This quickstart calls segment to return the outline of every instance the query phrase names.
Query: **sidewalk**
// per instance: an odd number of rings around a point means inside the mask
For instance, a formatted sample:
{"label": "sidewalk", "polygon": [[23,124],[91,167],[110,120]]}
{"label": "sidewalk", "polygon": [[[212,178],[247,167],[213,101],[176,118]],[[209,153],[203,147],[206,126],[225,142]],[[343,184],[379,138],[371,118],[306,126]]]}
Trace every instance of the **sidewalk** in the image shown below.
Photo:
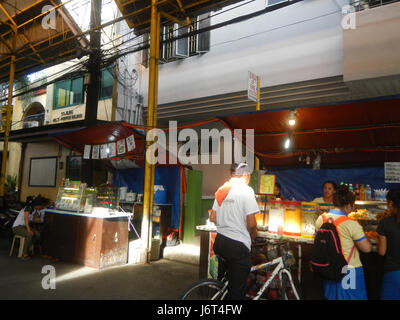
{"label": "sidewalk", "polygon": [[[17,258],[17,250],[14,250],[14,255],[9,257],[9,245],[5,239],[0,239],[0,299],[38,299],[42,300],[55,299],[65,300],[72,299],[88,299],[101,300],[105,299],[158,300],[164,299],[169,300],[174,300],[178,298],[185,288],[198,279],[198,265],[189,264],[165,259],[142,265],[127,265],[109,268],[101,271],[86,267],[64,262],[55,262],[35,256],[30,261],[23,261]],[[46,290],[42,288],[42,279],[48,274],[42,274],[42,268],[46,265],[51,265],[55,267],[56,273],[56,290]]]}

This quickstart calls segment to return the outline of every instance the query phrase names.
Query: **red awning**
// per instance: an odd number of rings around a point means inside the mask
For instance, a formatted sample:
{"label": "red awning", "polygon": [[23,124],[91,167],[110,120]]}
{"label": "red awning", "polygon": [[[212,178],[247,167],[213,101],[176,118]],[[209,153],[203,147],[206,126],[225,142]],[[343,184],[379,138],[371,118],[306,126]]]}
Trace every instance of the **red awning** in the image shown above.
{"label": "red awning", "polygon": [[[292,129],[288,124],[290,110],[266,111],[226,116],[220,118],[225,125],[232,129],[254,129],[254,144],[255,152],[267,166],[289,166],[304,165],[304,160],[308,155],[312,160],[317,154],[321,154],[321,164],[375,164],[387,161],[400,161],[400,98],[392,99],[344,103],[335,105],[296,108],[296,124]],[[285,151],[284,144],[291,131],[291,149]]]}
{"label": "red awning", "polygon": [[[143,167],[145,162],[144,154],[145,146],[145,127],[132,125],[121,121],[122,122],[113,122],[106,124],[101,124],[87,128],[54,136],[54,139],[59,143],[70,149],[82,154],[84,153],[85,145],[101,145],[119,141],[133,135],[135,139],[135,149],[129,152],[127,151],[124,153],[115,157],[103,159],[98,159],[105,161],[123,159],[133,160],[138,166]],[[167,152],[166,155],[166,165],[173,164],[178,164],[176,158]],[[164,150],[158,145],[158,154]]]}

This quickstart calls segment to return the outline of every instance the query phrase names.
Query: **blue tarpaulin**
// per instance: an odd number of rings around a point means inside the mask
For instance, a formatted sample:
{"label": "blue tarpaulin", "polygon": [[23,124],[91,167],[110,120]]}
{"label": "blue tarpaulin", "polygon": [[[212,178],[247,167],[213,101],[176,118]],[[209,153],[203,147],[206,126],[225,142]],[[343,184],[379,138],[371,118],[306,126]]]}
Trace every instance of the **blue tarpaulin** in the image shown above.
{"label": "blue tarpaulin", "polygon": [[290,200],[294,199],[298,201],[311,201],[316,198],[323,196],[323,183],[328,180],[333,181],[338,185],[342,182],[346,184],[352,184],[355,188],[355,184],[364,185],[369,184],[373,190],[376,189],[383,189],[400,188],[400,184],[385,184],[384,166],[380,166],[378,167],[356,168],[334,169],[326,169],[314,170],[311,168],[305,168],[283,169],[268,171],[269,174],[276,174],[276,182],[280,183],[282,188],[282,194],[285,199]]}
{"label": "blue tarpaulin", "polygon": [[[162,185],[166,187],[167,191],[167,203],[172,203],[171,220],[171,227],[178,230],[180,226],[181,208],[181,194],[180,171],[179,166],[164,166],[155,168],[155,176],[154,185]],[[143,194],[144,182],[144,168],[135,168],[137,169],[116,170],[113,176],[113,184],[117,187],[127,186],[128,190],[136,193]]]}

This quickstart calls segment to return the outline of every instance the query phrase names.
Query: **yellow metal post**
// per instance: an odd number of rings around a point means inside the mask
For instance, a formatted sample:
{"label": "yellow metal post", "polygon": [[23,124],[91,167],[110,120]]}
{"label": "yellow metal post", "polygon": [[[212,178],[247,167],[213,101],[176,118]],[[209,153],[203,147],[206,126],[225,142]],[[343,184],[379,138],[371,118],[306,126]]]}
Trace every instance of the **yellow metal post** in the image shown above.
{"label": "yellow metal post", "polygon": [[[156,61],[156,56],[157,42],[159,42],[159,38],[157,38],[157,20],[158,16],[157,11],[157,0],[152,0],[150,33],[150,50],[149,73],[148,109],[147,114],[147,125],[150,130],[154,124],[154,110],[156,107],[156,91],[155,80],[157,75],[156,70],[157,66]],[[149,161],[146,154],[145,168],[144,187],[143,208],[142,231],[142,238],[145,242],[147,250],[147,262],[150,262],[151,248],[151,236],[150,231],[151,221],[150,210],[152,206],[152,199],[151,195],[154,189],[154,179],[152,182],[152,167],[154,166]],[[146,151],[151,144],[151,141],[146,140]]]}
{"label": "yellow metal post", "polygon": [[[260,77],[257,76],[257,96],[256,111],[260,111]],[[255,156],[255,170],[260,170],[260,162],[259,158]]]}
{"label": "yellow metal post", "polygon": [[5,178],[7,166],[8,143],[9,139],[9,135],[11,127],[12,104],[13,90],[15,70],[15,59],[16,37],[16,30],[14,30],[12,50],[13,50],[11,58],[9,78],[8,98],[8,102],[6,116],[6,126],[5,130],[4,139],[2,159],[1,169],[0,184],[0,196],[4,201],[5,189]]}

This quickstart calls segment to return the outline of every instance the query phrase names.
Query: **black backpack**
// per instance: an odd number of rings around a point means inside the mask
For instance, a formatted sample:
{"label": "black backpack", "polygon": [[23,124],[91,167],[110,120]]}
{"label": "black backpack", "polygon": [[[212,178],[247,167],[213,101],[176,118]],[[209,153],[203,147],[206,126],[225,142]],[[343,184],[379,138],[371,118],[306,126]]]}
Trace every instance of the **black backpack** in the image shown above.
{"label": "black backpack", "polygon": [[328,219],[323,215],[324,222],[320,228],[316,233],[312,250],[312,255],[310,263],[312,267],[313,272],[322,278],[328,280],[332,280],[336,281],[340,280],[344,277],[345,273],[343,273],[343,267],[348,265],[348,262],[352,256],[355,247],[353,246],[347,262],[344,256],[342,250],[339,234],[337,230],[338,225],[343,222],[350,219],[346,217],[339,218],[335,221],[331,218]]}

